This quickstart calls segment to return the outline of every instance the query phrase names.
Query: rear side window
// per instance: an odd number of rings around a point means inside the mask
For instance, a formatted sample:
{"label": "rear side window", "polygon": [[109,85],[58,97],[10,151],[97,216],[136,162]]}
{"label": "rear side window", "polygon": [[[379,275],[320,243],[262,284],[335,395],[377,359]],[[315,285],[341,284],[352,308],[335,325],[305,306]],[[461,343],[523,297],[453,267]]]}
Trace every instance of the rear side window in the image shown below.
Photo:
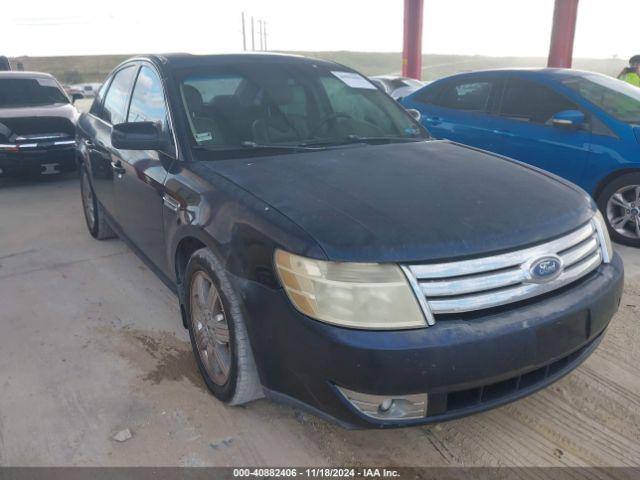
{"label": "rear side window", "polygon": [[105,98],[103,109],[101,117],[107,122],[114,125],[125,122],[126,115],[128,96],[136,70],[135,66],[129,66],[117,72],[110,86]]}
{"label": "rear side window", "polygon": [[469,81],[462,83],[455,83],[445,86],[434,103],[437,105],[447,108],[469,111],[484,111],[487,109],[492,89],[492,82],[488,81]]}
{"label": "rear side window", "polygon": [[422,89],[416,93],[414,98],[417,102],[429,105],[431,104],[435,104],[437,99],[438,95],[443,87],[437,83],[436,85],[431,85],[426,88]]}
{"label": "rear side window", "polygon": [[531,81],[520,79],[510,79],[507,83],[503,96],[500,114],[513,119],[528,122],[542,124],[549,123],[553,115],[564,110],[579,110],[578,106],[562,95],[545,86]]}
{"label": "rear side window", "polygon": [[99,117],[101,117],[102,105],[102,101],[104,98],[105,93],[109,84],[109,80],[106,80],[102,85],[96,95],[90,109],[90,113]]}

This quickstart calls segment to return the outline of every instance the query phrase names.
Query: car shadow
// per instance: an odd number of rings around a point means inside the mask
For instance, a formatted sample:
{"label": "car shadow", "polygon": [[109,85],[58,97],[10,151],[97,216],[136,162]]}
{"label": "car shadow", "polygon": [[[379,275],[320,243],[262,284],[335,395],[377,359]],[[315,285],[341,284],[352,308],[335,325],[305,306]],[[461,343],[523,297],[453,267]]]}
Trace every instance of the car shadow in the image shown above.
{"label": "car shadow", "polygon": [[0,175],[0,190],[10,188],[19,188],[43,185],[50,185],[54,183],[60,183],[74,181],[78,180],[78,171],[72,171],[58,174],[46,175],[4,176]]}

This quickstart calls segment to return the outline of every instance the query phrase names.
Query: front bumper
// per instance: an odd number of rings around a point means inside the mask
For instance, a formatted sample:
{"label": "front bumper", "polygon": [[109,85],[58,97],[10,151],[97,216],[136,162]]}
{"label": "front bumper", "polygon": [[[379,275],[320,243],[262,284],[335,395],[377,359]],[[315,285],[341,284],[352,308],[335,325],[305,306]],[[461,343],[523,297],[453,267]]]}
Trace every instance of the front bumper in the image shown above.
{"label": "front bumper", "polygon": [[59,147],[57,146],[20,150],[16,152],[0,152],[0,175],[31,175],[57,173],[72,171],[77,168],[76,161],[76,148],[73,144],[72,146]]}
{"label": "front bumper", "polygon": [[[304,317],[293,308],[282,290],[273,290],[256,283],[236,278],[237,286],[243,293],[245,312],[252,345],[262,383],[271,396],[306,407],[347,427],[393,427],[438,422],[478,412],[510,402],[541,389],[577,367],[597,346],[610,320],[618,308],[623,288],[623,266],[619,256],[614,254],[614,259],[569,287],[530,301],[471,319],[445,318],[424,329],[385,332],[354,330],[332,326]],[[367,417],[350,404],[335,386],[363,393],[387,395],[429,394],[427,416],[414,420],[380,420]]]}

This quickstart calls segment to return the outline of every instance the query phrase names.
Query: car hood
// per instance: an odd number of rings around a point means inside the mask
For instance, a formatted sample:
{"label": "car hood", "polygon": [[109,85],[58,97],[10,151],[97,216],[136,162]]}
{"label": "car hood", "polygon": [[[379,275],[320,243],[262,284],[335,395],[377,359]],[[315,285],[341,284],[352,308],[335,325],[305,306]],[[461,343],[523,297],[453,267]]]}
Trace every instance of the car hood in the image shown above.
{"label": "car hood", "polygon": [[584,191],[554,176],[510,160],[446,141],[431,141],[377,146],[359,146],[248,159],[203,162],[205,170],[213,171],[258,197],[299,225],[317,242],[330,260],[365,262],[408,262],[457,259],[511,250],[544,241],[571,231],[588,221],[594,213],[593,202]]}

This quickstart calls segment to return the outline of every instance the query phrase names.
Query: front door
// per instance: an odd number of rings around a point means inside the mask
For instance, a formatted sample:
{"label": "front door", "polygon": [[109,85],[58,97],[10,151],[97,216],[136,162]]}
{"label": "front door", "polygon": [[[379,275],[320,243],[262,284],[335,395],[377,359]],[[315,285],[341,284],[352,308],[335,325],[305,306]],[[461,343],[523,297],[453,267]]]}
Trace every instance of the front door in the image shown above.
{"label": "front door", "polygon": [[147,151],[119,150],[118,172],[115,184],[115,190],[117,206],[117,220],[129,240],[155,265],[166,273],[168,268],[165,250],[163,223],[163,207],[164,183],[171,165],[175,160],[175,147],[171,141],[171,135],[162,83],[156,71],[150,65],[143,65],[140,70],[132,94],[126,122],[155,122],[169,140],[170,147],[165,151]]}
{"label": "front door", "polygon": [[114,217],[116,209],[115,204],[113,158],[113,151],[110,138],[113,124],[124,121],[128,97],[137,68],[133,66],[127,66],[114,73],[103,101],[102,91],[93,105],[90,113],[86,118],[87,125],[82,126],[87,132],[88,137],[82,140],[90,158],[91,172],[93,187],[99,201],[110,216]]}
{"label": "front door", "polygon": [[556,113],[566,110],[580,110],[579,106],[559,93],[544,85],[518,78],[510,78],[507,83],[500,109],[500,114],[494,120],[496,140],[491,150],[541,168],[576,183],[581,181],[589,158],[592,136],[588,123],[578,129],[551,125],[551,119]]}

